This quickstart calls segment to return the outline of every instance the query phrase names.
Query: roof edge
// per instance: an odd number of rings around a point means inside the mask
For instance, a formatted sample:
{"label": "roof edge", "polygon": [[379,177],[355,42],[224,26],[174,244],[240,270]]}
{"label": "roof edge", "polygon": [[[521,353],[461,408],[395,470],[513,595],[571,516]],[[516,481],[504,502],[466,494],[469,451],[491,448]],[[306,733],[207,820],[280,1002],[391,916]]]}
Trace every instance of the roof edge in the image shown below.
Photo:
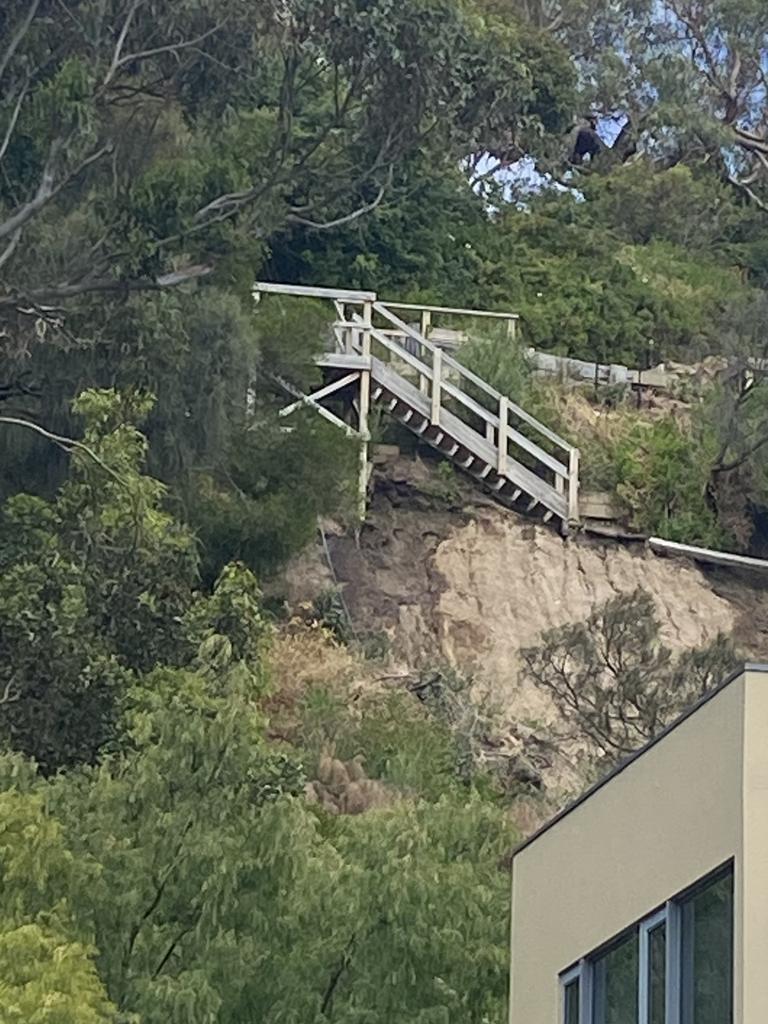
{"label": "roof edge", "polygon": [[539,828],[512,851],[513,859],[617,776],[663,739],[736,680],[750,672],[768,674],[768,663],[756,662],[745,662],[708,693],[701,698],[652,739],[620,763],[605,776],[596,782]]}

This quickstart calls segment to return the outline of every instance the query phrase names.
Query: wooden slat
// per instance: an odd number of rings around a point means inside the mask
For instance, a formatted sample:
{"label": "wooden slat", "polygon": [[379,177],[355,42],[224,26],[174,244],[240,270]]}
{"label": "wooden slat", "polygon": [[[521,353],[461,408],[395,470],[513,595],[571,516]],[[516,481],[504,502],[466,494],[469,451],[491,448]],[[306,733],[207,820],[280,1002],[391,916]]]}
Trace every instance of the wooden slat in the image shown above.
{"label": "wooden slat", "polygon": [[410,304],[412,303],[392,302],[387,300],[383,302],[389,309],[400,309],[441,313],[508,320],[520,320],[520,314],[509,312],[498,312],[441,306]]}
{"label": "wooden slat", "polygon": [[365,302],[376,302],[376,292],[282,284],[267,282],[256,282],[253,288],[254,293],[273,294],[282,294],[297,297],[312,297],[353,304],[361,304]]}
{"label": "wooden slat", "polygon": [[374,302],[373,307],[375,311],[395,325],[400,333],[408,336],[417,341],[419,345],[429,351],[434,352],[436,347],[423,336],[420,332],[404,322],[388,309],[386,306],[379,302]]}
{"label": "wooden slat", "polygon": [[[573,446],[555,433],[512,401],[508,400],[509,412],[535,429],[554,444],[566,451],[570,451]],[[500,398],[500,393],[472,371],[465,367],[450,355],[444,354],[444,363],[452,368],[487,394],[493,398],[496,404]]]}
{"label": "wooden slat", "polygon": [[350,384],[359,379],[359,373],[355,372],[330,383],[317,391],[305,396],[288,406],[280,410],[278,414],[281,417],[286,417],[299,408],[303,406],[314,404],[333,393],[346,387]]}
{"label": "wooden slat", "polygon": [[[570,451],[572,446],[566,441],[512,401],[508,401],[509,411],[519,419],[531,426],[554,444],[566,451]],[[373,307],[376,312],[388,319],[403,333],[413,338],[421,345],[431,351],[435,351],[436,347],[415,330],[401,320],[380,302],[374,302]],[[496,405],[502,394],[452,357],[444,353],[443,358],[445,365],[451,367],[482,390],[493,398]]]}
{"label": "wooden slat", "polygon": [[355,353],[337,352],[335,353],[325,353],[316,357],[315,362],[317,366],[343,369],[348,369],[369,370],[371,366],[370,359]]}
{"label": "wooden slat", "polygon": [[752,557],[697,547],[669,541],[655,537],[651,537],[648,542],[651,549],[659,553],[683,556],[702,562],[734,568],[748,569],[763,572],[768,572],[768,561]]}
{"label": "wooden slat", "polygon": [[397,344],[389,337],[376,328],[371,328],[371,335],[372,339],[383,345],[388,350],[397,356],[398,359],[408,364],[418,371],[421,375],[429,380],[432,380],[432,368],[410,352],[404,347]]}
{"label": "wooden slat", "polygon": [[[553,510],[560,519],[567,515],[567,502],[554,488],[516,460],[509,456],[507,460],[507,469],[504,475],[514,484],[521,487],[528,494],[538,499],[540,503]],[[495,450],[488,445],[487,441],[447,410],[441,412],[442,425],[446,432],[464,447],[475,452],[476,456],[487,462],[495,460]]]}
{"label": "wooden slat", "polygon": [[[507,436],[516,445],[527,452],[557,475],[567,479],[568,468],[562,463],[524,435],[508,425],[507,430]],[[472,412],[494,428],[498,428],[500,424],[499,417],[483,407],[473,399],[454,385],[444,381],[441,389],[464,405]]]}
{"label": "wooden slat", "polygon": [[[509,455],[505,476],[544,506],[551,509],[559,518],[564,519],[567,514],[567,504],[564,498],[550,485]],[[454,439],[457,448],[448,454],[454,455],[459,445],[486,463],[496,463],[496,449],[467,424],[443,407],[441,411],[441,427],[448,436]],[[375,357],[372,361],[372,372],[375,380],[407,405],[416,410],[424,417],[430,417],[431,403],[428,396],[423,395],[417,388]]]}

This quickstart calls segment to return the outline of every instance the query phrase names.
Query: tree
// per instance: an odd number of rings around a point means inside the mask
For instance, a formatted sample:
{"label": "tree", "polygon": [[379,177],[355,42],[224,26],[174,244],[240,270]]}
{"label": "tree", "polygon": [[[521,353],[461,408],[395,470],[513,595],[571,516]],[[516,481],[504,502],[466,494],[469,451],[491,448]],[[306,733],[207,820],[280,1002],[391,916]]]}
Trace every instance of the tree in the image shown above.
{"label": "tree", "polygon": [[[147,443],[134,424],[152,406],[150,398],[91,391],[80,396],[75,407],[86,423],[83,442],[58,439],[72,450],[72,474],[52,503],[23,494],[10,499],[3,508],[3,528],[0,543],[0,696],[0,733],[8,745],[35,758],[47,773],[71,763],[93,760],[113,734],[118,707],[131,680],[161,665],[180,667],[192,664],[207,616],[212,615],[227,592],[230,569],[222,574],[214,594],[206,599],[199,591],[198,558],[193,536],[164,508],[167,492],[161,483],[143,472]],[[255,618],[243,616],[241,623],[232,619],[225,634],[230,645],[235,630],[251,629],[251,644],[258,638]],[[258,588],[248,576],[244,593]]]}
{"label": "tree", "polygon": [[667,725],[715,687],[734,669],[737,658],[732,646],[722,634],[704,648],[675,655],[659,641],[660,626],[651,596],[642,590],[612,598],[594,609],[586,620],[544,632],[540,644],[522,651],[525,674],[551,698],[561,720],[563,737],[582,753],[589,774],[612,767],[659,733]]}
{"label": "tree", "polygon": [[[189,0],[183,3],[12,0],[0,15],[0,170],[0,400],[9,414],[42,419],[56,433],[72,436],[70,402],[87,387],[151,391],[159,400],[145,427],[152,443],[152,467],[211,546],[205,574],[212,577],[231,557],[247,557],[259,570],[270,569],[309,537],[318,514],[328,513],[347,490],[349,451],[321,425],[297,420],[292,438],[278,428],[274,354],[254,320],[250,290],[268,251],[285,267],[295,239],[358,224],[387,205],[404,162],[416,159],[435,176],[504,131],[525,145],[546,121],[559,118],[569,80],[567,58],[549,39],[486,23],[458,0],[329,4],[298,0],[253,5],[242,0]],[[49,497],[62,481],[66,465],[27,431],[3,430],[0,494],[26,490]],[[290,498],[274,477],[277,464],[300,490],[284,532],[278,526]],[[300,350],[307,367],[322,339],[317,337]],[[327,466],[319,487],[313,468]],[[294,342],[283,333],[272,341]]]}
{"label": "tree", "polygon": [[[115,1017],[93,962],[94,950],[77,937],[67,896],[70,887],[81,884],[91,875],[85,863],[75,861],[64,842],[60,825],[46,813],[41,796],[11,790],[0,794],[0,820],[3,826],[0,841],[0,877],[4,895],[0,926],[0,967],[3,979],[0,989],[0,1014],[4,1021],[24,1021],[30,1024],[109,1024]],[[28,773],[25,765],[8,761],[4,765],[22,776]]]}
{"label": "tree", "polygon": [[[514,838],[502,808],[466,790],[426,800],[415,791],[394,791],[390,805],[353,817],[332,817],[302,799],[306,777],[299,750],[276,749],[267,743],[261,703],[266,683],[263,661],[268,634],[253,625],[254,606],[242,603],[242,582],[233,575],[206,615],[197,657],[190,670],[157,669],[127,690],[116,738],[97,766],[71,770],[48,781],[35,778],[32,766],[0,757],[0,799],[26,793],[46,810],[45,823],[68,844],[70,873],[40,895],[26,870],[17,885],[46,908],[67,894],[75,934],[90,936],[100,977],[119,1013],[151,1024],[188,1019],[235,1024],[249,1013],[270,1024],[286,1020],[384,1023],[399,1018],[427,1024],[437,1019],[454,1024],[502,1021],[506,979],[506,878],[498,863]],[[246,624],[233,638],[225,630]]]}

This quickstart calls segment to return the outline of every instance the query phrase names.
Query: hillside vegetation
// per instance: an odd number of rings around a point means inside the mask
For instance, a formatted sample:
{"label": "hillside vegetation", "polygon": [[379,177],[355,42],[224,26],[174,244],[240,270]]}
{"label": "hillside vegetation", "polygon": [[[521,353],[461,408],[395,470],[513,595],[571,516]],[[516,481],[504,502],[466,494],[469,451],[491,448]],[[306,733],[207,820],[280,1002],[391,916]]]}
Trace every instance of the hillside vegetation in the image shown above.
{"label": "hillside vegetation", "polygon": [[[537,783],[489,754],[492,729],[461,679],[440,666],[403,688],[389,674],[383,637],[357,635],[331,594],[300,622],[285,622],[261,586],[312,539],[318,518],[331,513],[355,527],[356,444],[307,409],[284,428],[282,377],[307,390],[317,381],[326,314],[312,305],[251,301],[255,278],[374,289],[390,298],[520,311],[522,344],[608,363],[722,358],[724,371],[692,395],[680,417],[635,417],[625,396],[598,395],[620,424],[608,440],[586,430],[561,396],[540,388],[506,338],[480,337],[466,355],[489,379],[581,443],[593,485],[615,489],[642,527],[674,538],[759,548],[767,507],[768,387],[763,374],[768,277],[768,149],[765,70],[768,14],[759,0],[559,0],[7,0],[0,11],[0,785],[0,1018],[40,1024],[240,1024],[247,1019],[273,1024],[501,1024],[505,1011],[508,852],[518,837],[516,808]],[[568,723],[590,745],[584,777],[655,732],[680,708],[679,673],[697,670],[684,699],[694,699],[735,656],[721,637],[687,661],[671,658],[654,625],[630,635],[633,673],[618,698],[645,711],[621,737],[573,711]],[[624,635],[644,600],[636,594],[525,652],[532,670],[551,691],[550,661],[567,647],[575,679],[591,672],[590,700],[613,715],[612,679],[594,635]]]}

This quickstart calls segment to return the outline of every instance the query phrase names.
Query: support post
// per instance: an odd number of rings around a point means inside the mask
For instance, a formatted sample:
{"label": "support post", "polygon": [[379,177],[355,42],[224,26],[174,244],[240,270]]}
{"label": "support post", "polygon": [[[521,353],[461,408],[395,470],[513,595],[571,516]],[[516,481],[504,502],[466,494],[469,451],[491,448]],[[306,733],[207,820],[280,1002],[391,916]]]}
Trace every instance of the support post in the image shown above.
{"label": "support post", "polygon": [[[367,507],[369,433],[368,420],[370,408],[371,378],[370,367],[362,369],[360,375],[359,416],[360,451],[360,460],[358,490],[358,507],[360,522],[364,521]],[[362,353],[364,357],[370,358],[371,346],[372,303],[366,301],[363,308],[363,327],[361,331]]]}
{"label": "support post", "polygon": [[569,524],[578,525],[580,521],[579,506],[579,482],[580,460],[580,451],[576,448],[571,448],[569,455],[568,503],[568,520]]}
{"label": "support post", "polygon": [[372,302],[365,302],[363,306],[363,323],[361,345],[362,355],[368,359],[371,354],[371,338],[372,316]]}
{"label": "support post", "polygon": [[506,475],[507,471],[507,463],[508,415],[508,397],[501,395],[499,401],[499,426],[498,437],[497,470],[500,475]]}
{"label": "support post", "polygon": [[[431,310],[422,310],[420,316],[420,334],[424,339],[429,340],[428,336],[431,326]],[[429,384],[428,379],[420,373],[419,378],[419,389],[421,393],[428,394],[429,390]],[[424,354],[420,349],[419,354],[419,358],[424,359]]]}
{"label": "support post", "polygon": [[441,392],[442,372],[442,349],[436,348],[433,353],[433,371],[431,401],[431,424],[438,427],[440,423]]}
{"label": "support post", "polygon": [[422,310],[420,320],[420,333],[425,339],[429,340],[428,335],[431,325],[431,311],[427,310]]}

